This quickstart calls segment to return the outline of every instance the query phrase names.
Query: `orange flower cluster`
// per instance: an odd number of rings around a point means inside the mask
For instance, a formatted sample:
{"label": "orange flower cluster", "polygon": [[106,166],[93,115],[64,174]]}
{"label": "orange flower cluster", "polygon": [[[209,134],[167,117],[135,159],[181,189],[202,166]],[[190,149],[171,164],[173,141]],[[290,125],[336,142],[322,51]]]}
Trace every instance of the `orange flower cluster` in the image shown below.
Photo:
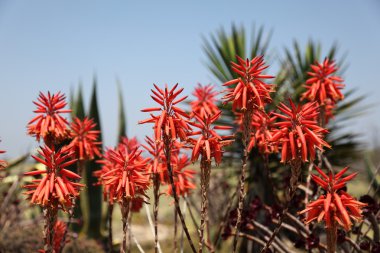
{"label": "orange flower cluster", "polygon": [[45,145],[39,152],[41,158],[37,156],[32,156],[36,161],[45,165],[46,169],[44,170],[36,170],[24,173],[25,176],[33,176],[42,175],[42,178],[33,180],[32,183],[24,186],[28,191],[24,193],[29,196],[31,203],[46,206],[53,205],[56,199],[62,207],[71,207],[73,204],[72,198],[79,195],[79,191],[84,185],[73,181],[81,178],[80,176],[66,168],[76,162],[76,159],[72,159],[73,153],[68,147],[64,147],[58,151],[54,151]]}
{"label": "orange flower cluster", "polygon": [[[171,159],[171,165],[172,167],[174,184],[177,196],[183,196],[191,191],[191,190],[196,188],[195,184],[191,181],[196,173],[194,170],[189,169],[185,169],[190,163],[188,156],[184,154],[180,155],[179,156],[179,152],[173,152]],[[168,178],[168,173],[165,172],[166,176],[164,181],[168,183],[167,194],[171,196],[173,194],[173,190]]]}
{"label": "orange flower cluster", "polygon": [[320,221],[324,220],[327,228],[331,227],[333,222],[335,222],[341,226],[348,232],[351,228],[352,224],[351,220],[360,220],[362,217],[361,210],[366,204],[358,201],[341,189],[346,186],[346,183],[355,177],[358,173],[353,173],[343,178],[343,174],[348,170],[348,166],[334,176],[330,173],[329,175],[325,174],[320,168],[316,167],[316,169],[321,176],[313,175],[312,176],[313,181],[323,188],[326,192],[326,194],[320,196],[319,199],[308,204],[305,210],[301,211],[300,214],[308,213],[304,222],[307,224],[315,220]]}
{"label": "orange flower cluster", "polygon": [[265,104],[271,101],[270,92],[273,92],[273,85],[264,83],[262,79],[269,79],[274,77],[272,76],[261,73],[269,66],[265,66],[263,56],[258,56],[250,60],[245,61],[236,55],[238,63],[231,62],[231,68],[239,77],[223,84],[223,86],[234,86],[226,89],[227,94],[223,98],[226,103],[232,101],[233,103],[232,107],[234,111],[239,110],[245,111],[248,106],[254,106],[263,109]]}
{"label": "orange flower cluster", "polygon": [[40,92],[37,102],[33,101],[37,108],[34,112],[39,115],[35,117],[28,123],[28,134],[34,136],[39,142],[40,138],[44,139],[45,143],[48,142],[47,137],[56,140],[62,140],[68,137],[69,133],[67,129],[68,121],[59,114],[65,113],[69,113],[72,111],[64,108],[67,104],[65,100],[65,95],[59,92],[51,95],[49,91],[47,96]]}
{"label": "orange flower cluster", "polygon": [[69,147],[73,149],[79,160],[92,160],[96,156],[101,157],[100,147],[101,143],[97,141],[101,131],[95,130],[96,124],[92,120],[86,117],[82,120],[76,117],[71,124],[71,136],[72,140]]}
{"label": "orange flower cluster", "polygon": [[149,187],[149,172],[146,168],[150,158],[143,158],[141,154],[142,152],[133,140],[131,142],[125,137],[115,150],[113,149],[108,149],[104,155],[104,159],[98,162],[103,164],[102,170],[99,171],[99,179],[104,188],[104,195],[112,205],[116,201],[121,202],[125,199],[132,199],[144,194],[145,190]]}
{"label": "orange flower cluster", "polygon": [[186,140],[186,134],[190,129],[186,121],[189,117],[185,111],[176,106],[179,103],[187,98],[187,96],[176,99],[183,91],[183,87],[176,91],[178,84],[174,85],[169,91],[167,85],[164,90],[163,90],[154,84],[155,90],[151,90],[154,95],[151,96],[154,101],[158,103],[161,107],[147,108],[140,111],[145,112],[154,112],[159,110],[160,114],[156,116],[151,113],[151,118],[145,120],[139,121],[139,124],[150,123],[154,123],[154,136],[156,141],[162,141],[163,134],[172,140],[179,138],[182,140]]}
{"label": "orange flower cluster", "polygon": [[301,157],[302,161],[314,160],[315,156],[315,147],[323,151],[323,147],[331,147],[328,143],[323,140],[323,136],[327,131],[327,130],[319,126],[315,119],[319,116],[319,108],[315,102],[296,106],[290,98],[289,100],[290,108],[281,102],[278,108],[283,114],[273,113],[276,116],[281,120],[273,125],[278,128],[274,130],[271,141],[282,147],[282,157],[281,162],[285,163],[285,162]]}
{"label": "orange flower cluster", "polygon": [[222,159],[223,152],[222,147],[230,144],[233,140],[234,136],[220,136],[215,130],[229,130],[233,127],[225,126],[212,126],[215,122],[221,116],[221,110],[216,114],[211,116],[208,114],[204,115],[203,117],[196,113],[194,113],[195,122],[189,122],[189,124],[199,129],[200,130],[189,133],[189,136],[199,135],[199,139],[189,138],[188,140],[193,147],[191,159],[194,162],[198,160],[200,154],[207,159],[205,160],[211,163],[211,159],[214,158],[216,164],[220,164]]}
{"label": "orange flower cluster", "polygon": [[306,99],[310,101],[318,101],[318,103],[322,105],[326,103],[326,101],[331,101],[335,104],[338,100],[342,100],[345,96],[339,91],[344,87],[343,80],[341,77],[335,75],[338,69],[335,62],[330,60],[326,58],[323,63],[317,63],[311,66],[312,71],[308,73],[310,77],[306,82],[305,88],[306,86],[307,91],[302,94],[302,99]]}
{"label": "orange flower cluster", "polygon": [[270,142],[273,134],[272,129],[275,122],[277,118],[276,116],[270,117],[263,111],[255,111],[252,116],[252,120],[251,124],[252,128],[251,138],[247,148],[249,152],[253,147],[257,146],[260,153],[264,154],[277,153],[278,151],[278,144]]}
{"label": "orange flower cluster", "polygon": [[151,172],[161,174],[166,170],[166,166],[162,163],[162,160],[164,156],[163,149],[163,143],[161,142],[157,142],[150,138],[151,137],[146,136],[145,141],[147,145],[142,144],[142,148],[143,146],[153,158],[152,160],[151,158]]}
{"label": "orange flower cluster", "polygon": [[192,109],[191,116],[193,117],[196,112],[200,117],[204,117],[206,115],[213,115],[219,112],[219,110],[215,103],[216,101],[216,97],[218,93],[214,90],[214,86],[210,84],[205,86],[198,84],[198,85],[194,90],[193,94],[196,98],[196,99],[190,102],[191,108]]}

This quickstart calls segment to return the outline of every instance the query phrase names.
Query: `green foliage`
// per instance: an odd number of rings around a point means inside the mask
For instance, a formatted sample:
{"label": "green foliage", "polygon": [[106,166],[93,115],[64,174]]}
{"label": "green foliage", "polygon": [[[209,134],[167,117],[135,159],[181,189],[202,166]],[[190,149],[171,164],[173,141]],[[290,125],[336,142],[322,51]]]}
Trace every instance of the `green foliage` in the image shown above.
{"label": "green foliage", "polygon": [[[76,98],[72,91],[70,97],[70,107],[72,111],[71,116],[72,120],[76,117],[82,119],[86,116],[85,113],[84,102],[82,89],[82,85],[80,82],[77,95]],[[84,195],[87,193],[83,191],[81,191],[80,195],[81,197],[76,200],[76,204],[74,208],[73,217],[76,220],[81,220],[83,216],[82,210],[81,205],[82,207],[81,199],[86,198]],[[83,223],[81,222],[74,222],[71,227],[72,230],[76,232],[80,232],[83,227]],[[77,172],[77,164],[74,164],[70,166],[70,170],[76,172]],[[81,176],[83,177],[83,173]]]}
{"label": "green foliage", "polygon": [[126,129],[127,131],[127,125],[124,107],[124,103],[123,94],[120,81],[118,79],[117,81],[118,100],[118,109],[119,115],[118,120],[119,118],[118,125],[118,133],[117,142],[120,142],[122,136],[127,136]]}
{"label": "green foliage", "polygon": [[80,83],[79,85],[77,97],[74,99],[72,94],[71,96],[73,100],[73,102],[71,102],[72,116],[72,118],[77,117],[82,120],[85,116],[85,112],[83,96],[82,88],[82,84]]}
{"label": "green foliage", "polygon": [[[94,185],[97,181],[97,178],[93,174],[93,172],[101,169],[101,166],[93,160],[86,163],[84,174],[84,180],[87,187],[86,187],[84,191],[86,197],[82,199],[82,209],[84,216],[84,225],[83,232],[90,238],[97,239],[101,237],[101,230],[102,208],[102,186]],[[96,87],[96,79],[94,79],[92,96],[91,98],[88,116],[94,120],[97,125],[95,130],[101,130],[100,118],[98,106]],[[101,142],[102,138],[101,134],[100,134],[97,141]]]}
{"label": "green foliage", "polygon": [[222,28],[215,34],[211,34],[210,41],[206,38],[203,39],[204,44],[203,49],[208,59],[207,67],[214,76],[222,83],[226,82],[237,77],[231,68],[231,61],[236,62],[236,55],[237,55],[243,58],[252,58],[259,55],[267,55],[271,33],[266,34],[262,26],[256,31],[255,27],[252,28],[251,35],[251,41],[248,45],[247,38],[247,33],[243,26],[239,28],[232,24],[231,30],[231,34],[229,34]]}

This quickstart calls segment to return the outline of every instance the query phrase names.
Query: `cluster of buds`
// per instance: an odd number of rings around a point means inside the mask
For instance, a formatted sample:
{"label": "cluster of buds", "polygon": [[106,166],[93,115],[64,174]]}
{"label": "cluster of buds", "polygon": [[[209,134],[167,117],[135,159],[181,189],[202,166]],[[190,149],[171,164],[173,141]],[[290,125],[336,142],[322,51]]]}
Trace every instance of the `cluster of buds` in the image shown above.
{"label": "cluster of buds", "polygon": [[63,113],[70,113],[72,110],[64,109],[67,104],[65,100],[66,99],[65,95],[59,92],[56,94],[52,94],[51,95],[49,91],[47,95],[40,93],[37,101],[32,101],[38,107],[34,112],[39,114],[31,120],[28,124],[28,134],[35,137],[38,142],[42,138],[47,145],[58,144],[62,141],[68,138],[69,132],[67,127],[69,123],[65,118],[60,115]]}
{"label": "cluster of buds", "polygon": [[319,114],[319,106],[314,102],[296,106],[290,98],[289,101],[290,107],[282,103],[281,102],[278,108],[282,113],[272,113],[280,120],[273,125],[277,128],[273,133],[271,140],[273,142],[278,142],[281,147],[282,147],[281,162],[285,163],[291,160],[300,159],[304,162],[315,159],[315,147],[321,150],[325,147],[330,147],[328,143],[323,140],[325,134],[327,130],[319,126],[316,120]]}
{"label": "cluster of buds", "polygon": [[315,167],[320,176],[312,175],[312,180],[322,188],[325,190],[325,194],[321,195],[317,200],[308,204],[305,210],[301,211],[300,214],[306,213],[307,215],[305,220],[306,224],[316,220],[320,222],[324,220],[327,228],[330,228],[336,223],[341,226],[348,232],[351,228],[352,224],[351,219],[357,221],[361,219],[361,209],[366,206],[366,204],[358,201],[346,192],[343,189],[348,181],[352,180],[358,173],[353,173],[343,178],[344,173],[348,170],[348,167],[344,168],[338,173],[334,175],[330,172],[328,175],[319,168]]}
{"label": "cluster of buds", "polygon": [[155,90],[151,90],[154,95],[151,95],[152,99],[160,105],[160,107],[148,108],[142,110],[142,112],[153,112],[157,111],[161,113],[158,115],[151,114],[151,118],[145,120],[139,121],[139,124],[150,123],[154,123],[154,136],[156,141],[161,141],[165,135],[169,140],[174,140],[178,138],[182,140],[186,140],[186,134],[190,129],[186,121],[190,116],[183,110],[176,106],[179,103],[187,98],[187,96],[177,98],[183,90],[183,87],[177,90],[178,84],[174,85],[169,91],[167,85],[164,90],[163,90],[154,84]]}
{"label": "cluster of buds", "polygon": [[97,173],[100,182],[104,188],[103,192],[105,197],[112,204],[116,201],[121,202],[125,199],[131,200],[145,194],[145,190],[149,187],[149,174],[146,169],[147,166],[150,160],[149,158],[143,158],[142,154],[142,150],[139,149],[139,145],[135,139],[131,139],[123,138],[123,139],[116,149],[107,149],[102,160],[98,162],[103,164],[102,169]]}
{"label": "cluster of buds", "polygon": [[82,177],[77,174],[67,169],[67,167],[75,163],[77,159],[73,159],[73,153],[69,148],[64,147],[56,152],[47,146],[43,146],[39,152],[40,157],[38,156],[31,156],[37,161],[45,165],[46,169],[44,170],[36,170],[24,173],[25,176],[34,176],[41,175],[41,178],[32,180],[32,183],[24,186],[28,191],[24,193],[29,196],[30,202],[33,204],[38,204],[44,206],[54,206],[57,201],[64,210],[66,206],[70,208],[73,204],[72,198],[79,195],[79,190],[85,185],[75,182]]}
{"label": "cluster of buds", "polygon": [[263,110],[266,103],[271,102],[270,92],[273,92],[273,85],[264,83],[262,79],[269,79],[274,77],[272,76],[261,73],[269,66],[265,66],[263,56],[258,56],[250,60],[244,60],[238,56],[236,56],[238,63],[231,62],[231,68],[239,77],[223,84],[223,86],[235,86],[231,88],[227,88],[225,92],[228,93],[223,98],[225,103],[232,102],[232,107],[234,111],[240,110],[245,111],[253,107]]}
{"label": "cluster of buds", "polygon": [[339,91],[345,86],[342,78],[336,75],[338,68],[335,62],[327,58],[321,63],[316,63],[315,65],[311,65],[311,71],[307,73],[310,77],[306,82],[305,86],[306,90],[302,95],[301,99],[305,99],[312,102],[317,102],[320,107],[323,108],[324,113],[323,117],[324,122],[327,123],[329,119],[333,117],[333,113],[332,113],[335,108],[336,103],[344,98],[344,95]]}
{"label": "cluster of buds", "polygon": [[72,139],[71,143],[69,145],[70,148],[74,150],[77,155],[78,159],[82,161],[87,160],[92,160],[96,157],[101,157],[101,153],[100,148],[101,142],[97,141],[100,135],[100,131],[96,130],[96,123],[91,119],[86,117],[82,120],[76,117],[71,124],[71,130],[70,135]]}
{"label": "cluster of buds", "polygon": [[202,86],[201,84],[197,84],[199,85],[195,88],[193,93],[192,93],[195,98],[196,99],[190,102],[191,108],[190,116],[194,117],[194,114],[197,114],[202,118],[207,115],[213,115],[219,112],[219,110],[216,104],[215,103],[218,92],[214,90],[214,86],[209,84],[210,85]]}
{"label": "cluster of buds", "polygon": [[218,126],[220,125],[213,126],[214,122],[218,120],[221,115],[221,111],[212,116],[208,114],[202,117],[196,113],[194,113],[195,122],[188,122],[193,126],[199,129],[199,131],[190,132],[189,136],[194,136],[199,135],[198,139],[193,138],[189,138],[188,142],[193,146],[191,160],[194,162],[198,160],[200,153],[206,160],[206,161],[211,163],[211,159],[213,158],[216,164],[220,164],[222,159],[223,152],[222,147],[230,144],[233,140],[234,136],[220,136],[215,130],[229,130],[232,128],[228,126]]}

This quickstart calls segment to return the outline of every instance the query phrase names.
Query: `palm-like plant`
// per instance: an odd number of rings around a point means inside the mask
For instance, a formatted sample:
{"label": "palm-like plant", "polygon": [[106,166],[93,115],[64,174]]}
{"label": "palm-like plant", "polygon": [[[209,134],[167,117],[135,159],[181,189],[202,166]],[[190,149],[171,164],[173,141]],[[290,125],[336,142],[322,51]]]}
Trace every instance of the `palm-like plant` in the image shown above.
{"label": "palm-like plant", "polygon": [[[248,32],[242,27],[238,28],[232,24],[231,32],[227,33],[225,29],[221,29],[215,35],[211,35],[210,39],[204,39],[204,50],[207,57],[207,67],[220,84],[237,77],[231,68],[231,62],[236,62],[236,55],[251,59],[258,55],[268,55],[271,33],[265,33],[263,26],[252,30],[250,43],[246,40]],[[296,101],[300,99],[302,93],[305,89],[304,85],[308,77],[307,73],[310,69],[310,65],[321,61],[325,57],[336,60],[341,74],[345,68],[344,57],[337,58],[338,47],[334,45],[323,54],[321,45],[310,40],[302,51],[299,43],[295,41],[292,48],[285,49],[284,56],[280,63],[280,68],[273,83],[277,85],[276,91],[272,96],[274,102],[266,107],[267,112],[273,110],[278,103],[289,97]],[[355,96],[355,90],[350,89],[344,93],[345,99],[337,104],[335,112],[335,119],[330,121],[327,127],[330,132],[326,141],[334,148],[325,153],[333,165],[349,164],[360,155],[358,151],[360,144],[355,133],[346,133],[341,127],[348,125],[348,121],[364,112],[365,107],[361,106],[364,96]],[[277,183],[282,183],[288,172],[284,170],[276,155],[271,156],[270,163],[266,163],[267,158],[261,157],[257,149],[253,149],[251,153],[248,183],[249,183],[248,200],[252,199],[255,195],[259,195],[266,204],[273,204],[275,197],[272,190],[267,188],[272,184],[268,172],[269,167],[275,178],[279,179]],[[224,116],[220,119],[220,124],[233,126],[232,132],[236,132],[238,127],[234,122],[235,116],[228,107],[219,104]],[[241,157],[242,146],[239,136],[230,150],[230,156],[224,156],[231,158],[229,162]]]}
{"label": "palm-like plant", "polygon": [[[275,81],[277,85],[277,91],[273,97],[275,103],[282,101],[285,97],[290,97],[298,102],[301,95],[305,90],[304,85],[308,77],[307,72],[311,71],[310,66],[323,60],[322,55],[322,49],[321,44],[310,40],[302,51],[298,42],[294,41],[292,49],[285,49],[285,56],[281,63],[281,67]],[[338,165],[348,164],[360,156],[358,151],[360,144],[355,133],[348,133],[343,130],[344,126],[349,125],[347,121],[351,120],[364,113],[366,107],[361,105],[365,96],[355,96],[355,89],[348,89],[345,93],[345,99],[337,104],[335,112],[335,119],[330,122],[327,127],[330,132],[326,141],[333,147],[333,151],[329,149],[326,153],[332,164]],[[326,51],[324,56],[330,59],[337,59],[337,64],[340,74],[346,70],[345,57],[337,58],[338,46],[335,44]]]}

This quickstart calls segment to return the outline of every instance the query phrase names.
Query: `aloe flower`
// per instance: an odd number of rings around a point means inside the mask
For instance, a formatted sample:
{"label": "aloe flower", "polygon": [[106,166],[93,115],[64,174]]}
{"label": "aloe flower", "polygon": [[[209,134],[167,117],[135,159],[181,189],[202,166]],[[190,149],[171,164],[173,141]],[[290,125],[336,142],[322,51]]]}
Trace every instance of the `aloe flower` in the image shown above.
{"label": "aloe flower", "polygon": [[274,77],[272,76],[263,74],[262,72],[269,67],[264,64],[263,56],[258,56],[250,60],[244,60],[238,56],[236,56],[238,64],[231,62],[231,68],[239,77],[223,84],[223,86],[234,86],[226,90],[227,94],[223,98],[226,103],[231,101],[233,103],[232,107],[235,112],[238,108],[243,111],[247,110],[247,106],[254,106],[260,109],[263,109],[265,104],[271,101],[270,92],[273,92],[273,85],[264,83],[263,79],[269,79]]}
{"label": "aloe flower", "polygon": [[218,92],[214,90],[214,86],[210,84],[208,85],[202,86],[201,84],[197,84],[199,85],[194,89],[193,95],[197,98],[196,99],[190,102],[191,108],[191,115],[192,117],[195,112],[203,118],[206,114],[211,115],[217,114],[219,110],[216,104],[216,97],[218,93]]}
{"label": "aloe flower", "polygon": [[146,166],[149,162],[149,158],[144,159],[141,155],[142,151],[137,148],[131,150],[124,145],[120,145],[116,150],[108,149],[105,154],[103,163],[106,168],[101,170],[100,180],[108,196],[109,201],[112,205],[115,200],[121,202],[125,199],[130,199],[138,196],[144,193],[149,186],[149,175],[146,170]]}
{"label": "aloe flower", "polygon": [[79,191],[84,185],[73,181],[75,181],[81,178],[79,175],[67,169],[67,167],[75,163],[77,160],[72,158],[73,152],[66,147],[64,147],[58,151],[55,151],[44,145],[39,152],[40,157],[38,156],[32,156],[36,161],[42,163],[46,169],[42,170],[36,170],[24,173],[24,176],[37,176],[41,174],[42,178],[33,180],[32,183],[24,186],[28,191],[24,193],[28,195],[31,203],[49,207],[55,208],[57,201],[62,208],[71,207],[73,203],[72,199],[79,195]]}
{"label": "aloe flower", "polygon": [[209,114],[202,116],[196,113],[194,113],[195,122],[188,122],[193,126],[199,129],[199,131],[195,131],[190,133],[191,136],[199,135],[198,139],[193,138],[189,138],[188,142],[193,146],[191,159],[193,162],[197,161],[200,155],[207,161],[211,163],[212,158],[214,159],[216,164],[220,164],[222,159],[223,152],[222,147],[231,144],[233,141],[234,136],[220,136],[215,130],[229,130],[233,127],[226,126],[212,125],[220,118],[221,112],[221,111],[211,116]]}
{"label": "aloe flower", "polygon": [[344,173],[348,170],[347,166],[338,173],[333,176],[330,172],[327,176],[319,167],[315,167],[319,174],[320,175],[312,175],[312,180],[317,184],[324,189],[326,193],[322,195],[315,201],[308,204],[305,210],[302,211],[298,214],[302,214],[306,213],[305,223],[307,224],[315,220],[319,222],[324,220],[327,228],[331,228],[335,222],[347,231],[351,230],[352,224],[351,220],[359,221],[362,217],[361,210],[366,204],[358,201],[343,190],[348,181],[352,180],[358,173],[353,173],[347,176],[343,177]]}
{"label": "aloe flower", "polygon": [[[196,174],[195,170],[187,169],[186,168],[190,163],[190,161],[188,157],[184,154],[180,155],[177,153],[172,156],[171,163],[172,164],[174,181],[175,188],[177,195],[182,196],[189,193],[192,190],[196,188],[195,184],[193,182],[194,174]],[[167,194],[171,196],[172,194],[173,196],[173,190],[171,185],[168,181],[168,187]]]}
{"label": "aloe flower", "polygon": [[278,128],[273,132],[271,140],[273,142],[277,142],[282,149],[281,154],[282,154],[281,161],[283,163],[301,158],[304,163],[309,160],[314,160],[315,156],[315,148],[319,149],[322,151],[324,147],[331,147],[328,143],[323,140],[324,134],[327,133],[327,130],[319,126],[317,121],[315,120],[319,115],[319,108],[315,102],[296,106],[290,98],[289,100],[290,108],[281,102],[278,108],[282,113],[271,113],[279,118],[279,121],[273,125]]}
{"label": "aloe flower", "polygon": [[56,94],[52,94],[51,95],[49,91],[47,95],[40,93],[37,101],[32,102],[38,107],[34,112],[39,114],[31,120],[28,124],[28,134],[32,136],[36,137],[37,141],[40,141],[40,137],[44,139],[45,143],[50,146],[52,141],[56,142],[63,140],[67,138],[69,134],[67,127],[68,127],[68,121],[60,115],[62,114],[72,112],[68,109],[64,109],[67,104],[65,100],[65,95],[59,92]]}
{"label": "aloe flower", "polygon": [[329,99],[334,103],[344,98],[343,94],[339,91],[345,86],[342,78],[336,75],[338,69],[335,62],[327,58],[321,63],[316,63],[315,65],[311,65],[311,71],[308,73],[310,77],[306,82],[305,86],[307,90],[302,94],[302,99],[306,99],[310,101],[316,101],[321,105],[325,104],[327,99]]}
{"label": "aloe flower", "polygon": [[140,111],[145,112],[160,112],[156,115],[151,114],[151,118],[145,120],[139,121],[139,124],[150,123],[154,124],[155,141],[161,141],[163,137],[163,133],[172,140],[179,138],[182,140],[186,140],[186,134],[190,129],[186,121],[189,117],[185,111],[176,106],[179,103],[187,98],[187,96],[177,98],[183,90],[183,87],[176,91],[178,84],[175,85],[169,90],[166,85],[164,90],[163,90],[154,84],[155,90],[151,90],[153,94],[151,96],[154,101],[159,104],[159,107],[147,108]]}
{"label": "aloe flower", "polygon": [[86,160],[91,160],[97,157],[101,157],[100,147],[101,143],[97,141],[101,131],[95,130],[96,124],[92,120],[86,117],[82,120],[76,117],[71,124],[71,136],[72,140],[69,146],[71,148],[75,151],[75,153],[79,160],[83,161]]}

